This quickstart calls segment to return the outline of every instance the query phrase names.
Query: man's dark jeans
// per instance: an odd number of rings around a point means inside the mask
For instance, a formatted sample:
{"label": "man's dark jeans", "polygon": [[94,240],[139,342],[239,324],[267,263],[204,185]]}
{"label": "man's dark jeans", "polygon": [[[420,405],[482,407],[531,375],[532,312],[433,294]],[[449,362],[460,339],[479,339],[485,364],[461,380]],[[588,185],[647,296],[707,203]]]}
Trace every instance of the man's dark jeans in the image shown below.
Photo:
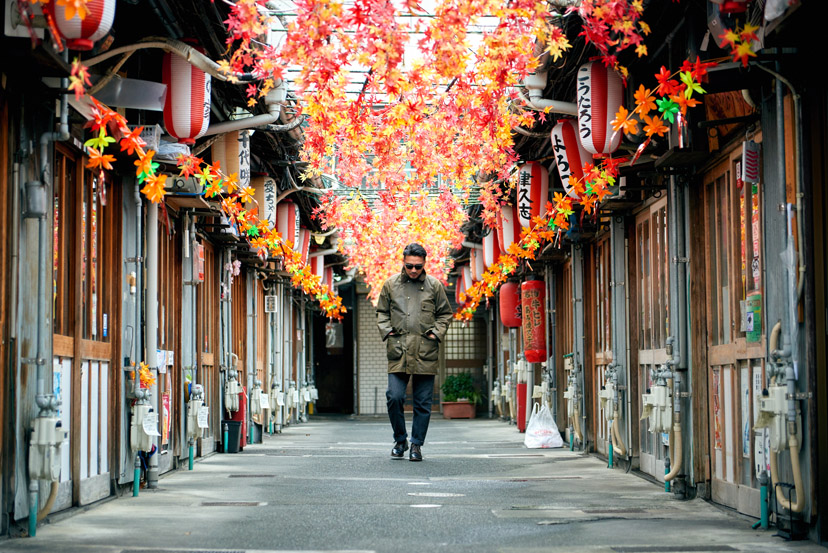
{"label": "man's dark jeans", "polygon": [[434,382],[434,375],[411,375],[404,373],[388,373],[388,388],[386,393],[388,413],[394,434],[394,442],[403,442],[407,437],[404,413],[405,396],[409,377],[413,377],[412,387],[413,403],[413,420],[411,438],[411,444],[423,445],[425,439],[430,419]]}

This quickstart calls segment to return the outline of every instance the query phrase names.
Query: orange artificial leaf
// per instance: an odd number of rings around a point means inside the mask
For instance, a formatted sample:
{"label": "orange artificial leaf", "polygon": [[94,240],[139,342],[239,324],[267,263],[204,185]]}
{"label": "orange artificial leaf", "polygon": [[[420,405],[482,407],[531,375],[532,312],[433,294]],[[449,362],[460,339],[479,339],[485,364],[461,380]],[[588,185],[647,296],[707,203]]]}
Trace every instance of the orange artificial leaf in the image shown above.
{"label": "orange artificial leaf", "polygon": [[651,89],[647,89],[641,84],[639,88],[634,94],[634,98],[636,102],[636,106],[634,112],[643,116],[647,114],[652,110],[656,108],[656,105],[651,93]]}
{"label": "orange artificial leaf", "polygon": [[77,15],[82,21],[89,15],[89,9],[87,5],[88,0],[56,0],[58,6],[64,7],[65,11],[65,19],[68,21],[72,19]]}
{"label": "orange artificial leaf", "polygon": [[162,174],[153,174],[147,176],[144,181],[145,185],[140,191],[153,203],[157,203],[161,201],[166,193],[165,188],[165,182],[168,175]]}
{"label": "orange artificial leaf", "polygon": [[89,161],[87,162],[86,167],[90,169],[99,168],[110,170],[113,169],[111,163],[115,161],[115,157],[107,154],[106,155],[102,154],[99,150],[91,146],[88,150]]}
{"label": "orange artificial leaf", "polygon": [[669,129],[661,120],[658,116],[651,117],[646,114],[643,118],[647,124],[644,128],[647,137],[651,137],[655,134],[658,134],[661,138]]}

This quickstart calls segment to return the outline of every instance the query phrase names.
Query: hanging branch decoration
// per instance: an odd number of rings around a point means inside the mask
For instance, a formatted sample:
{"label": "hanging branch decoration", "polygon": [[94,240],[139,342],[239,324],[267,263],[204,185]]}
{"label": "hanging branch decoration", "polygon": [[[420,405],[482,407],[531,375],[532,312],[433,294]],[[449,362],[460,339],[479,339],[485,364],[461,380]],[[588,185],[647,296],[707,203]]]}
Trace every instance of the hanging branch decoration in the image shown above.
{"label": "hanging branch decoration", "polygon": [[570,229],[569,216],[573,214],[575,204],[582,205],[585,213],[594,213],[598,202],[610,193],[609,187],[615,185],[620,159],[606,159],[599,168],[588,164],[584,165],[584,176],[573,185],[572,192],[576,197],[555,193],[552,202],[547,204],[547,215],[533,218],[531,227],[523,229],[520,241],[511,244],[505,254],[501,254],[497,263],[487,269],[480,280],[474,283],[459,299],[463,303],[454,314],[455,320],[466,321],[471,319],[484,298],[492,298],[497,290],[518,267],[521,259],[534,260],[536,253],[543,244],[558,239],[561,232]]}
{"label": "hanging branch decoration", "polygon": [[650,34],[650,28],[645,22],[640,20],[643,10],[643,0],[634,0],[630,3],[626,0],[582,0],[579,5],[569,8],[569,12],[577,12],[583,20],[583,29],[579,36],[584,36],[586,40],[599,50],[601,60],[605,66],[621,73],[626,80],[629,70],[618,62],[617,53],[633,46],[638,57],[647,56],[647,50],[643,36]]}
{"label": "hanging branch decoration", "polygon": [[760,28],[747,22],[741,27],[737,26],[734,30],[726,29],[724,33],[719,36],[722,48],[731,47],[731,55],[734,62],[741,62],[743,67],[747,67],[748,63],[750,57],[756,57],[756,53],[753,49],[752,41],[758,41],[758,37],[756,33]]}
{"label": "hanging branch decoration", "polygon": [[[560,232],[569,228],[568,217],[574,213],[573,205],[581,205],[585,214],[594,214],[600,202],[610,193],[609,188],[615,184],[619,164],[627,160],[607,158],[597,167],[585,163],[583,178],[577,181],[572,189],[575,199],[555,192],[553,202],[548,205],[546,217],[533,220],[533,227],[524,230],[520,242],[512,244],[505,255],[501,255],[497,263],[485,272],[481,281],[476,282],[460,299],[465,302],[454,314],[456,320],[469,321],[483,299],[492,297],[498,288],[517,268],[521,259],[534,259],[535,254],[542,244],[559,238]],[[701,85],[709,68],[715,65],[720,61],[703,62],[697,57],[695,62],[685,60],[679,70],[672,74],[663,66],[656,75],[658,86],[651,90],[641,85],[634,95],[636,106],[632,113],[620,105],[612,124],[615,131],[637,134],[639,121],[633,117],[637,113],[646,124],[643,128],[647,137],[632,159],[632,165],[654,135],[663,136],[669,129],[666,124],[682,123],[687,109],[701,103],[693,96],[706,93]]]}
{"label": "hanging branch decoration", "polygon": [[[339,249],[349,260],[349,268],[359,268],[366,283],[369,287],[369,300],[376,303],[383,281],[401,270],[402,251],[408,243],[417,242],[424,246],[428,254],[426,260],[426,272],[446,284],[448,275],[453,266],[452,258],[444,252],[460,247],[464,236],[458,229],[467,217],[458,198],[449,192],[430,197],[425,191],[415,196],[401,194],[394,198],[385,197],[370,203],[361,196],[351,199],[331,198],[325,209],[328,223],[340,229],[340,235],[345,238],[339,242]],[[358,244],[353,238],[358,232],[360,236]]]}
{"label": "hanging branch decoration", "polygon": [[[719,60],[702,62],[698,56],[695,62],[685,60],[678,71],[670,73],[663,65],[655,76],[659,84],[652,90],[641,84],[634,94],[636,107],[630,113],[624,106],[620,106],[614,119],[611,123],[615,132],[637,134],[639,120],[633,116],[637,114],[645,124],[643,128],[647,139],[639,145],[631,161],[632,165],[650,143],[654,135],[663,136],[670,130],[666,123],[684,125],[687,109],[699,105],[700,101],[692,96],[706,93],[700,83],[704,80],[708,69],[718,64]],[[657,114],[650,115],[656,110]]]}
{"label": "hanging branch decoration", "polygon": [[[297,0],[296,13],[279,50],[266,43],[273,12],[260,0],[238,0],[230,5],[226,26],[228,55],[218,66],[231,82],[240,74],[247,74],[248,106],[253,107],[282,80],[288,67],[299,67],[294,79],[297,116],[304,115],[302,160],[308,163],[303,179],[329,174],[347,188],[371,187],[381,189],[370,217],[357,196],[340,202],[328,195],[316,215],[324,227],[348,231],[350,243],[340,245],[374,288],[399,260],[399,243],[389,247],[389,236],[399,237],[399,242],[414,236],[429,245],[430,270],[444,280],[451,267],[450,256],[464,219],[458,212],[473,190],[479,191],[484,223],[491,227],[510,190],[500,184],[509,180],[517,163],[512,128],[532,126],[547,115],[527,108],[515,89],[538,65],[534,45],[541,44],[555,62],[571,48],[562,27],[562,14],[535,0],[440,0],[429,14],[411,0],[396,5],[386,0]],[[641,19],[642,0],[584,0],[577,12],[584,21],[584,36],[601,51],[605,64],[627,71],[616,63],[615,53],[630,47],[645,56],[643,38],[650,30]],[[292,265],[291,254],[256,217],[256,209],[247,205],[245,191],[236,191],[232,177],[196,158],[179,160],[181,173],[198,177],[209,195],[220,196],[222,208],[258,250],[283,255],[300,282],[306,282],[304,264]],[[164,198],[164,175],[156,175],[151,151],[133,148],[143,193],[154,202]],[[111,160],[103,152],[107,144],[95,142],[89,146],[98,150],[92,167],[104,169]],[[72,82],[73,93],[81,95],[86,82],[79,66]],[[364,82],[352,82],[351,69],[365,66]],[[470,42],[471,27],[484,25],[477,45]],[[452,199],[428,213],[433,197]],[[404,216],[407,210],[424,214],[414,222]],[[421,34],[415,45],[409,44],[411,33]],[[380,221],[381,235],[369,227]],[[421,196],[422,189],[431,189],[432,196]],[[358,95],[352,92],[353,84],[361,85]]]}
{"label": "hanging branch decoration", "polygon": [[[221,171],[218,161],[211,165],[192,155],[181,155],[177,161],[181,177],[195,176],[203,186],[205,196],[219,199],[222,212],[246,239],[262,260],[271,257],[281,257],[293,285],[315,299],[328,317],[340,319],[345,311],[340,297],[321,281],[321,277],[312,273],[311,268],[302,261],[302,256],[271,227],[269,221],[260,221],[257,216],[258,208],[251,187],[238,189],[237,175],[226,175]],[[88,125],[95,136],[85,142],[89,158],[86,167],[90,169],[111,169],[115,156],[103,153],[106,148],[118,140],[108,132],[110,128],[120,136],[121,150],[137,157],[135,163],[137,180],[145,186],[140,190],[151,202],[157,203],[163,200],[167,175],[157,173],[159,164],[153,161],[154,150],[145,150],[146,143],[140,136],[141,128],[133,130],[128,127],[126,119],[91,96],[93,118]]]}

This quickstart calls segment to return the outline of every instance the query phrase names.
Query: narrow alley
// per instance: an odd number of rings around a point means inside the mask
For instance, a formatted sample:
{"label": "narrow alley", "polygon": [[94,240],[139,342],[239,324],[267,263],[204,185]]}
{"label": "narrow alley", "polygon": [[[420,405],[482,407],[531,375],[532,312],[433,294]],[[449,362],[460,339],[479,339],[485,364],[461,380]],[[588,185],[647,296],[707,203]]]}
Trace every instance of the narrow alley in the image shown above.
{"label": "narrow alley", "polygon": [[660,485],[619,469],[609,471],[604,460],[563,449],[527,450],[514,429],[495,420],[433,420],[421,463],[390,459],[387,422],[380,417],[343,418],[325,417],[287,428],[284,433],[234,455],[212,455],[195,464],[194,471],[177,470],[162,478],[157,490],[142,490],[139,497],[122,496],[64,514],[51,515],[34,540],[0,541],[0,550],[9,552],[114,553],[228,553],[261,551],[494,552],[614,552],[825,551],[810,542],[785,542],[768,531],[751,531],[752,520],[700,500],[678,501]]}

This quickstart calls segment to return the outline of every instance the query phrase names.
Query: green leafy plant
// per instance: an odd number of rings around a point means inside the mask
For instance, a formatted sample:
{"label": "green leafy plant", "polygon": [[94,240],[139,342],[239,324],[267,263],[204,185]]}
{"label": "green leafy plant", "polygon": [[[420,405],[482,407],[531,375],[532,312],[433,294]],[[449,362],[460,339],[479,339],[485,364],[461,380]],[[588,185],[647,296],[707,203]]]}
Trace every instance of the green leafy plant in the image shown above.
{"label": "green leafy plant", "polygon": [[476,404],[480,402],[481,396],[476,388],[471,374],[467,373],[460,373],[447,376],[441,386],[443,397],[443,401],[450,402],[461,400],[466,400],[472,403]]}

